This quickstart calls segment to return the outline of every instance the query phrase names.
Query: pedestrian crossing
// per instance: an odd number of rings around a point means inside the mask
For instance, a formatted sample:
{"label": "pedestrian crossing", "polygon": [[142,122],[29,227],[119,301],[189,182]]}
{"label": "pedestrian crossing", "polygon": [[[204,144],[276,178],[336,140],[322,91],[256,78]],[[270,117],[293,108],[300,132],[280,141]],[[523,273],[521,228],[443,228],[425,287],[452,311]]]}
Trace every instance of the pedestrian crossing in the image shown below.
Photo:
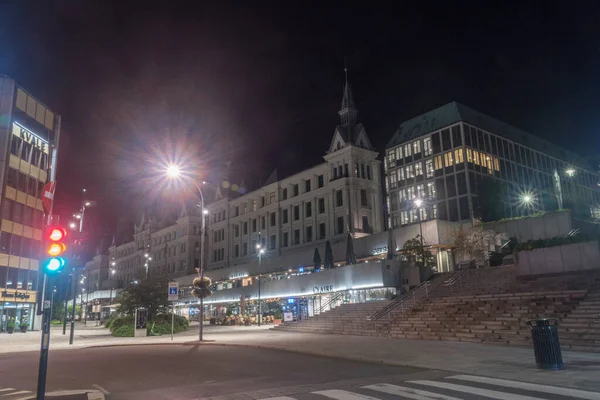
{"label": "pedestrian crossing", "polygon": [[27,390],[21,390],[14,388],[6,388],[0,387],[0,400],[14,400],[19,399],[26,398],[32,395],[32,392]]}
{"label": "pedestrian crossing", "polygon": [[377,400],[400,399],[427,400],[456,400],[487,399],[510,400],[550,400],[567,399],[600,400],[600,393],[596,392],[500,379],[468,375],[455,375],[435,380],[411,380],[393,384],[389,383],[377,383],[364,386],[354,387],[350,390],[336,389],[320,390],[298,395],[263,398],[259,400],[325,400],[329,399],[338,400]]}

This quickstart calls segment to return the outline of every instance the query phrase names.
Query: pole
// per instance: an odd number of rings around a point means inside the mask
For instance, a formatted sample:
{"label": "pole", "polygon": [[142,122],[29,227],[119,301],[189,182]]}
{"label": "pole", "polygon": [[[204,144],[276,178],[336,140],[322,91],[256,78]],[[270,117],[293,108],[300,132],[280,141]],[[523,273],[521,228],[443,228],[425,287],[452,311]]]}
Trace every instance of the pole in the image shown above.
{"label": "pole", "polygon": [[[65,284],[65,296],[64,303],[63,324],[63,335],[66,335],[67,316],[68,310],[68,297],[69,283],[69,279],[67,276]],[[71,275],[71,280],[72,278],[72,273]]]}
{"label": "pole", "polygon": [[[42,316],[42,332],[40,356],[37,386],[37,394],[36,399],[41,400],[45,399],[45,393],[47,369],[48,355],[50,336],[50,323],[51,303],[46,301],[44,296],[42,302],[43,311]],[[45,293],[45,288],[47,284],[47,274],[44,274],[43,285],[43,289],[42,293]]]}
{"label": "pole", "polygon": [[78,287],[77,283],[78,281],[78,273],[76,268],[73,268],[72,285],[71,289],[73,294],[72,310],[71,317],[70,332],[69,345],[73,344],[74,334],[74,330],[76,310],[76,299]]}
{"label": "pole", "polygon": [[419,216],[419,222],[420,234],[421,254],[423,261],[423,265],[425,268],[426,264],[426,258],[424,252],[424,242],[422,228],[421,214],[420,209],[418,210]]}
{"label": "pole", "polygon": [[259,231],[258,243],[260,244],[259,255],[258,277],[258,325],[260,328],[261,324],[262,317],[261,302],[261,278],[262,256],[262,252],[263,252],[260,234],[260,232]]}
{"label": "pole", "polygon": [[172,301],[172,324],[171,337],[171,341],[173,341],[174,331],[174,319],[175,305],[175,301]]}
{"label": "pole", "polygon": [[83,228],[83,224],[86,207],[85,206],[85,202],[82,206],[81,211],[81,215],[79,228],[79,232],[81,233]]}
{"label": "pole", "polygon": [[84,321],[84,326],[87,326],[88,305],[89,299],[89,271],[86,271],[86,281],[85,279],[86,285],[86,290],[85,288],[86,296],[85,308]]}
{"label": "pole", "polygon": [[[201,233],[202,239],[200,253],[200,275],[202,279],[204,276],[204,259],[205,241],[206,243],[205,237],[206,217],[204,213],[204,201],[202,191],[199,185],[196,183],[199,193],[201,202],[200,203],[202,223],[201,226]],[[204,310],[204,303],[202,297],[200,300],[199,325],[199,340],[202,341],[203,339],[203,332]]]}

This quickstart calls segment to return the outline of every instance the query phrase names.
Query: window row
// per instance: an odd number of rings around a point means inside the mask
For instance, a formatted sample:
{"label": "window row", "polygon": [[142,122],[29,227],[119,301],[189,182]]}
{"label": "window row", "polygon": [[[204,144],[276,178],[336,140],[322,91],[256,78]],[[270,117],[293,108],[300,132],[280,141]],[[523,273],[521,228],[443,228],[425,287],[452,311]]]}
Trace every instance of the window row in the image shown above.
{"label": "window row", "polygon": [[11,135],[10,152],[15,156],[26,162],[31,164],[45,171],[49,169],[48,161],[49,159],[48,154],[32,144],[24,140],[15,134]]}
{"label": "window row", "polygon": [[428,136],[422,139],[418,139],[408,143],[399,146],[387,152],[387,167],[392,168],[396,166],[396,161],[404,160],[414,156],[415,160],[421,157],[426,157],[432,155],[432,146],[431,137]]}
{"label": "window row", "polygon": [[213,242],[219,242],[225,240],[225,230],[223,227],[222,229],[214,230],[213,233]]}
{"label": "window row", "polygon": [[9,167],[7,170],[7,180],[6,184],[18,190],[26,193],[37,198],[42,198],[43,190],[45,183],[20,171]]}
{"label": "window row", "polygon": [[225,249],[223,248],[219,249],[215,249],[213,252],[213,260],[211,261],[215,262],[224,261]]}
{"label": "window row", "polygon": [[37,283],[38,271],[21,268],[17,268],[5,266],[0,266],[0,288],[13,289],[18,289],[37,290]]}
{"label": "window row", "polygon": [[4,198],[2,201],[2,219],[4,219],[38,229],[43,229],[43,213],[39,210],[10,199]]}
{"label": "window row", "polygon": [[18,235],[5,232],[0,232],[0,252],[6,254],[28,258],[39,259],[41,252],[41,243],[40,241]]}

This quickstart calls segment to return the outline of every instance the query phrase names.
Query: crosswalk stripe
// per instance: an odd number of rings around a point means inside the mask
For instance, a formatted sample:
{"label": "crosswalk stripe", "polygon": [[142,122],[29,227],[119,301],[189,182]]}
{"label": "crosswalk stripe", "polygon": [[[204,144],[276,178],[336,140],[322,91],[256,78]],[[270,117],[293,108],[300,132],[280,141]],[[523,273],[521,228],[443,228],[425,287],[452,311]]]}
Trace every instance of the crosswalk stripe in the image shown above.
{"label": "crosswalk stripe", "polygon": [[5,389],[0,389],[0,392],[13,391],[17,389],[14,388],[3,388]]}
{"label": "crosswalk stripe", "polygon": [[322,395],[327,397],[339,400],[380,400],[374,397],[363,395],[357,393],[341,390],[334,389],[332,390],[327,390],[312,392],[310,393]]}
{"label": "crosswalk stripe", "polygon": [[30,393],[32,392],[27,390],[23,390],[21,391],[5,394],[4,394],[0,397],[3,397],[17,395]]}
{"label": "crosswalk stripe", "polygon": [[363,388],[377,391],[398,396],[402,396],[408,398],[416,400],[430,400],[434,399],[445,400],[461,400],[461,399],[432,392],[389,384],[375,384],[373,385],[364,386]]}
{"label": "crosswalk stripe", "polygon": [[509,393],[492,390],[478,388],[442,382],[438,382],[426,380],[418,380],[414,381],[410,381],[407,383],[429,386],[461,392],[473,394],[480,396],[485,396],[496,399],[504,400],[508,398],[512,400],[541,400],[540,398]]}
{"label": "crosswalk stripe", "polygon": [[455,376],[446,377],[446,379],[452,379],[482,383],[491,385],[507,387],[553,394],[561,395],[569,397],[591,400],[600,400],[600,393],[596,393],[582,390],[534,384],[508,380],[492,378],[487,378],[478,376],[462,375],[457,375]]}
{"label": "crosswalk stripe", "polygon": [[261,399],[262,400],[296,400],[295,398],[291,397],[284,396],[281,396],[277,397],[273,397]]}

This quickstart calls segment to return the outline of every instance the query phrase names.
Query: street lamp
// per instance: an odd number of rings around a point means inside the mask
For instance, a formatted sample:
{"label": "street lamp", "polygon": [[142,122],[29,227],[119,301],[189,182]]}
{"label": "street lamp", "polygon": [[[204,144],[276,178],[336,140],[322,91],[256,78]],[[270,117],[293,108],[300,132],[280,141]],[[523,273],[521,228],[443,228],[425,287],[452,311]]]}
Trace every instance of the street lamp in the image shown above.
{"label": "street lamp", "polygon": [[[110,270],[109,281],[110,290],[109,305],[109,316],[110,318],[111,310],[110,312],[110,307],[112,303],[113,289],[113,277],[116,271],[114,268],[111,268]],[[116,264],[114,261],[110,264],[114,266]]]}
{"label": "street lamp", "polygon": [[420,235],[421,255],[424,268],[426,265],[426,259],[424,251],[424,242],[422,229],[421,208],[422,204],[423,206],[423,200],[419,198],[417,198],[414,202],[417,207],[418,220],[419,222]]}
{"label": "street lamp", "polygon": [[[196,181],[192,181],[198,190],[200,198],[200,208],[202,212],[201,235],[202,239],[200,253],[200,279],[204,278],[204,262],[205,240],[206,218],[208,214],[208,210],[204,206],[204,197],[200,185]],[[182,170],[180,166],[173,164],[167,166],[165,173],[168,177],[173,179],[178,178],[182,175]],[[199,332],[199,340],[202,341],[203,339],[204,305],[204,299],[200,298]]]}
{"label": "street lamp", "polygon": [[260,231],[257,245],[256,246],[257,251],[259,260],[258,269],[258,323],[257,321],[258,326],[261,326],[262,315],[261,298],[261,275],[262,261],[262,257],[265,252],[265,249],[261,247],[260,240]]}
{"label": "street lamp", "polygon": [[571,168],[569,168],[565,170],[566,174],[570,177],[574,176],[575,172],[575,169]]}

